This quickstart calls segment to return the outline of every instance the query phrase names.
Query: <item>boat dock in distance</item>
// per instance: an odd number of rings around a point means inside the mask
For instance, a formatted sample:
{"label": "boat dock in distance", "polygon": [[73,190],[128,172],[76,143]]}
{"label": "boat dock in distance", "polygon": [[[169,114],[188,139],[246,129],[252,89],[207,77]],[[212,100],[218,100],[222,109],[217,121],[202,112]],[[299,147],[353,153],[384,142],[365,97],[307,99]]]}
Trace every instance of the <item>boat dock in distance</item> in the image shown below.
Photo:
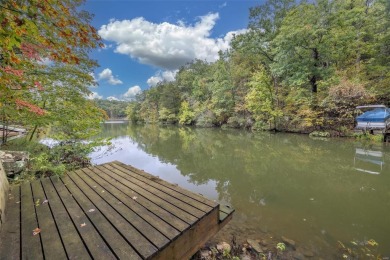
{"label": "boat dock in distance", "polygon": [[390,108],[388,108],[384,105],[367,105],[365,106],[360,106],[356,107],[356,111],[360,114],[356,118],[355,132],[361,132],[371,134],[384,134],[384,141],[390,142]]}
{"label": "boat dock in distance", "polygon": [[59,177],[55,176],[38,180],[12,187],[9,193],[0,238],[0,259],[169,259],[188,259],[195,253],[232,218],[233,209],[219,204],[202,196],[183,189],[176,185],[171,184],[134,167],[116,161],[101,165],[74,171]]}

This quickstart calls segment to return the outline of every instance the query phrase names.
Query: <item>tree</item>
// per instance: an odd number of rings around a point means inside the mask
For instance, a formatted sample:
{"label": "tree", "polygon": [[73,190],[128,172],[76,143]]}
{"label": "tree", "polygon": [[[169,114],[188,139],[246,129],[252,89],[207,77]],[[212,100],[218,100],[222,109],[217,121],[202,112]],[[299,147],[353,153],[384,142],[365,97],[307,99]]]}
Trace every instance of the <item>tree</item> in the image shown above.
{"label": "tree", "polygon": [[[61,119],[62,114],[55,114],[60,101],[74,102],[72,105],[77,105],[81,98],[89,93],[88,86],[95,84],[90,73],[97,63],[88,57],[88,53],[91,49],[102,45],[100,38],[95,29],[90,25],[91,15],[81,10],[82,0],[71,0],[57,1],[49,0],[39,1],[31,0],[11,1],[7,0],[0,3],[0,76],[0,103],[20,111],[20,121],[31,122],[35,125],[47,124],[46,119],[49,118],[58,122],[68,123]],[[75,109],[74,113],[82,111]],[[62,96],[54,96],[62,93]],[[39,119],[45,115],[45,119]]]}
{"label": "tree", "polygon": [[264,4],[250,8],[249,23],[250,31],[241,39],[248,43],[243,46],[250,52],[262,55],[262,64],[266,66],[274,61],[275,52],[273,50],[272,42],[278,35],[283,22],[287,14],[299,1],[293,0],[267,0]]}
{"label": "tree", "polygon": [[332,8],[331,3],[327,0],[319,0],[317,5],[309,3],[303,3],[289,11],[282,23],[279,34],[273,41],[275,57],[276,62],[272,63],[272,71],[277,75],[283,79],[285,84],[289,86],[295,86],[310,87],[312,93],[317,93],[320,81],[326,80],[330,77],[332,70],[330,52],[331,47],[330,34],[330,12]]}
{"label": "tree", "polygon": [[283,115],[283,113],[277,105],[275,94],[272,83],[272,79],[263,67],[260,67],[253,75],[251,80],[249,83],[250,89],[246,97],[246,106],[248,110],[252,113],[257,122],[269,124],[270,128],[277,129],[277,119]]}
{"label": "tree", "polygon": [[232,115],[234,107],[234,98],[233,91],[234,87],[232,83],[230,71],[229,64],[227,60],[224,56],[221,51],[219,60],[214,63],[212,67],[213,71],[212,78],[213,79],[209,84],[209,89],[212,94],[211,103],[213,111],[217,117],[217,122],[220,124],[225,123],[230,116]]}
{"label": "tree", "polygon": [[127,107],[130,103],[125,101],[119,100],[109,100],[99,99],[95,99],[94,101],[98,107],[99,107],[105,111],[110,118],[122,118],[126,117],[126,111]]}

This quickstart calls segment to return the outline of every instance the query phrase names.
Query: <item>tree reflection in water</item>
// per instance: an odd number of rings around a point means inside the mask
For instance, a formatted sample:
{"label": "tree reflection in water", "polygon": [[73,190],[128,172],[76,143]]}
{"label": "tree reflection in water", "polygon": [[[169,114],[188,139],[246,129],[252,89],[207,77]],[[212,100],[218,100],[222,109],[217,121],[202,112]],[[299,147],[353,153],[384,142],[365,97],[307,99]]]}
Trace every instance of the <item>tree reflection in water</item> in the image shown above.
{"label": "tree reflection in water", "polygon": [[[187,182],[193,184],[193,192],[199,192],[195,185],[203,185],[209,189],[215,189],[218,197],[212,198],[224,203],[230,203],[236,210],[233,220],[221,234],[234,234],[245,238],[250,237],[257,238],[263,235],[287,236],[301,243],[314,246],[318,252],[324,252],[334,248],[338,240],[342,241],[361,240],[373,238],[379,243],[383,255],[390,254],[389,249],[385,246],[390,244],[390,226],[386,217],[390,214],[390,153],[389,148],[379,144],[375,149],[379,149],[383,155],[382,172],[376,176],[356,170],[355,149],[374,149],[371,147],[364,147],[351,140],[338,139],[326,140],[314,140],[302,135],[259,133],[253,133],[241,130],[208,129],[152,125],[136,126],[129,124],[104,125],[103,137],[111,137],[120,146],[134,146],[138,153],[145,153],[151,156],[141,160],[159,161],[156,171],[160,177],[172,181],[173,176],[164,176],[164,167],[177,168],[177,178],[185,176]],[[139,160],[134,160],[134,156],[130,154],[120,160],[137,167]]]}

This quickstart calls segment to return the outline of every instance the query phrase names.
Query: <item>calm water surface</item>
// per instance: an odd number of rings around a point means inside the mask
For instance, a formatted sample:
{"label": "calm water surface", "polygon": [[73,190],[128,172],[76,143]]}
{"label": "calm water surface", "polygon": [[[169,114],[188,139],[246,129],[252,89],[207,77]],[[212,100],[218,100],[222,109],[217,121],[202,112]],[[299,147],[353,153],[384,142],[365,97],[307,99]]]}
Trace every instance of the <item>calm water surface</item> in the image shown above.
{"label": "calm water surface", "polygon": [[126,124],[104,124],[102,137],[111,137],[113,145],[109,147],[104,147],[90,155],[95,164],[118,160],[137,167],[168,181],[222,203],[230,203],[236,210],[233,220],[218,234],[216,239],[230,240],[232,234],[242,241],[248,238],[261,239],[269,237],[279,238],[285,236],[296,241],[297,244],[307,246],[318,255],[325,257],[333,254],[339,240],[348,245],[353,241],[358,243],[373,239],[380,244],[378,250],[384,256],[390,256],[390,146],[380,144],[372,145],[364,145],[351,140],[339,139],[325,140],[315,140],[303,135],[258,133],[235,130],[166,127],[151,125],[137,126]]}

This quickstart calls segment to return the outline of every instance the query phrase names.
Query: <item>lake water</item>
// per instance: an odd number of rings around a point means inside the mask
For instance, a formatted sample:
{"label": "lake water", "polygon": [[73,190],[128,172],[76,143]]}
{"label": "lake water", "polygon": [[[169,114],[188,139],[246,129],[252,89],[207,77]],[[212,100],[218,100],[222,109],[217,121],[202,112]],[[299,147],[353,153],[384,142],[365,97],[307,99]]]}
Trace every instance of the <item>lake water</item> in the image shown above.
{"label": "lake water", "polygon": [[317,255],[327,259],[334,255],[339,241],[352,248],[355,242],[360,248],[367,240],[374,239],[379,245],[375,250],[383,256],[390,256],[390,146],[384,144],[364,145],[353,140],[342,139],[314,140],[304,135],[260,133],[255,133],[239,130],[207,129],[149,125],[139,126],[125,124],[104,124],[102,137],[111,137],[113,146],[103,147],[91,155],[93,162],[97,164],[117,160],[134,166],[168,181],[222,203],[231,204],[236,210],[232,221],[217,235],[216,239],[229,241],[234,234],[240,242],[248,238],[278,240],[283,236],[293,239],[299,245],[303,245]]}

